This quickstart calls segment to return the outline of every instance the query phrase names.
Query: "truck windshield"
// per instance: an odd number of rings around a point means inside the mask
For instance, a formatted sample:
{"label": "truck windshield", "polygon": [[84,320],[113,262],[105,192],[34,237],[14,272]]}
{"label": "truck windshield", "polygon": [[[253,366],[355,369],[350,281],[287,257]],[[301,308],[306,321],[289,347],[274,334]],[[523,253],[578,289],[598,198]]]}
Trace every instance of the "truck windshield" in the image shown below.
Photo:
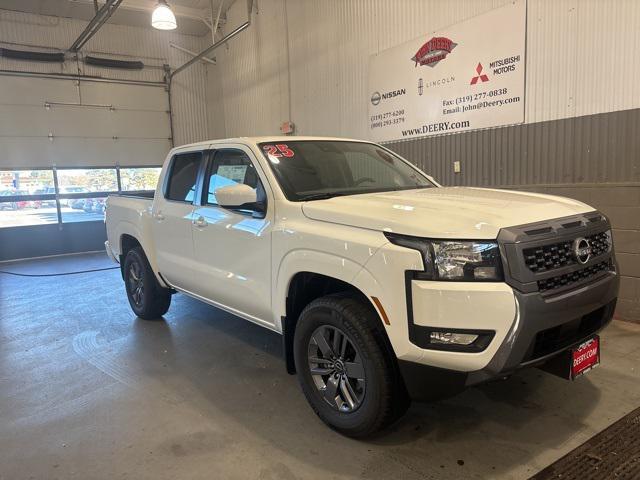
{"label": "truck windshield", "polygon": [[428,188],[435,186],[429,179],[405,161],[374,144],[361,142],[308,140],[304,141],[270,142],[260,143],[259,147],[265,156],[287,198],[291,201],[304,201],[324,199],[339,196],[378,192]]}

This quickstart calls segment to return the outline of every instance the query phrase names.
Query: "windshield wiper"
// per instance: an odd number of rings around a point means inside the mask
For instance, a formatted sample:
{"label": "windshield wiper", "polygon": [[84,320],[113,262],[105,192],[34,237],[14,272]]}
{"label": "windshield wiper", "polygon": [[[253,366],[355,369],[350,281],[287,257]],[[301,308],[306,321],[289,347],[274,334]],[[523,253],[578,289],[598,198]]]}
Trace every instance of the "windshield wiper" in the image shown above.
{"label": "windshield wiper", "polygon": [[335,197],[348,195],[344,193],[337,193],[323,192],[325,193],[320,193],[308,195],[301,198],[301,201],[307,201],[320,200],[329,199]]}

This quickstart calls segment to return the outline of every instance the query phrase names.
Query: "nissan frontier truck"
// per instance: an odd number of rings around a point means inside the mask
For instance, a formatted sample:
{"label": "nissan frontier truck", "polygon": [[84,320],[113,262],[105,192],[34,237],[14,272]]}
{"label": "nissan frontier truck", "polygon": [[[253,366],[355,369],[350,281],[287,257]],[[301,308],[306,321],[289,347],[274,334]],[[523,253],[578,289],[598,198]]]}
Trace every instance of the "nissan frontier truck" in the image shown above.
{"label": "nissan frontier truck", "polygon": [[297,374],[302,390],[314,412],[332,428],[348,436],[363,437],[382,429],[404,414],[411,400],[424,400],[511,374],[524,367],[543,367],[572,380],[600,363],[599,331],[612,319],[619,285],[609,220],[601,213],[580,201],[548,195],[484,188],[446,187],[388,148],[371,142],[347,139],[288,136],[215,140],[175,148],[167,155],[154,197],[110,196],[106,210],[107,252],[120,265],[130,307],[139,318],[154,319],[167,313],[174,293],[184,294],[229,312],[281,335],[287,372]]}

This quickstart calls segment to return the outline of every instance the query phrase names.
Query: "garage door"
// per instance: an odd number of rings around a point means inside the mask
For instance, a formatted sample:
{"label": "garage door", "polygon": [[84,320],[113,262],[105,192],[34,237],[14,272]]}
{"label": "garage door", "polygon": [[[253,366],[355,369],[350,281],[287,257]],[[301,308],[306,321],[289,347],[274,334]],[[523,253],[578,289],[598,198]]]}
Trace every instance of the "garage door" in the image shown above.
{"label": "garage door", "polygon": [[0,165],[3,169],[45,167],[79,167],[127,165],[160,165],[170,146],[170,131],[168,96],[163,87],[154,86],[42,78],[16,77],[7,76],[0,79]]}
{"label": "garage door", "polygon": [[162,84],[140,84],[71,79],[21,76],[0,76],[0,260],[100,249],[105,236],[102,219],[107,195],[114,192],[153,189],[162,163],[172,143],[167,90]]}

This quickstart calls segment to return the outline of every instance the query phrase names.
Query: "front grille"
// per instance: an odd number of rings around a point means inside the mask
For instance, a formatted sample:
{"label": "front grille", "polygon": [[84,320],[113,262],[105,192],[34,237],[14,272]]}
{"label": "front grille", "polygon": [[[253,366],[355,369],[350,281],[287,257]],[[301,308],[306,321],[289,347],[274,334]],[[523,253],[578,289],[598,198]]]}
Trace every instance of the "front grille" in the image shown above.
{"label": "front grille", "polygon": [[543,292],[556,289],[593,277],[603,271],[609,270],[610,266],[609,261],[604,261],[579,270],[574,271],[569,273],[548,278],[537,281],[539,291]]}
{"label": "front grille", "polygon": [[[540,292],[546,295],[555,295],[579,288],[584,284],[606,275],[610,271],[615,271],[615,263],[610,225],[605,216],[597,212],[587,213],[502,229],[498,237],[504,264],[505,281],[517,290],[526,293]],[[583,240],[588,242],[591,251],[584,250],[587,246]]]}
{"label": "front grille", "polygon": [[600,255],[609,251],[611,244],[610,232],[606,231],[586,237],[590,244],[592,249],[592,256],[596,257]]}
{"label": "front grille", "polygon": [[[578,263],[577,262],[572,252],[573,240],[569,240],[551,244],[523,249],[523,254],[526,266],[533,272],[538,273]],[[591,257],[596,257],[609,251],[611,245],[610,234],[607,230],[596,234],[590,235],[585,237],[591,246],[592,250]]]}

